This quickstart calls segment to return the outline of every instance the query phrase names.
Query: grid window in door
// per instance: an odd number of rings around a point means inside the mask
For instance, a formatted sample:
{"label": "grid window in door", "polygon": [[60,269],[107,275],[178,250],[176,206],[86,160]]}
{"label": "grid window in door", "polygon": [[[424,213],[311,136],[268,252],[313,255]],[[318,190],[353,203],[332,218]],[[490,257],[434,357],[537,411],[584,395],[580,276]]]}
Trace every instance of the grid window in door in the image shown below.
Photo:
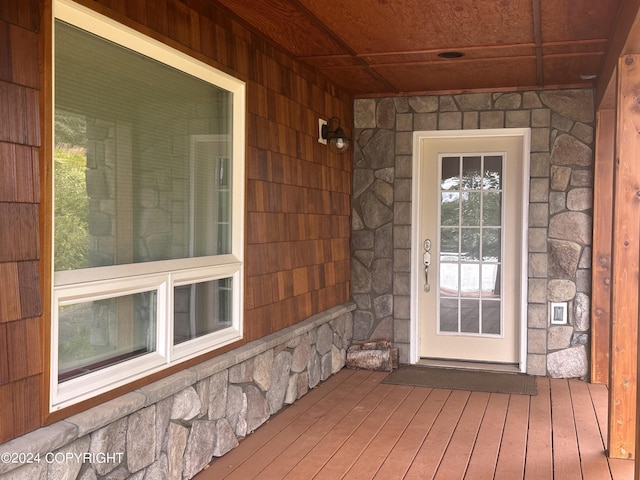
{"label": "grid window in door", "polygon": [[440,242],[439,303],[439,315],[438,332],[449,334],[502,336],[501,291],[502,247],[503,174],[504,154],[483,154],[448,155],[440,157],[440,217],[439,238]]}

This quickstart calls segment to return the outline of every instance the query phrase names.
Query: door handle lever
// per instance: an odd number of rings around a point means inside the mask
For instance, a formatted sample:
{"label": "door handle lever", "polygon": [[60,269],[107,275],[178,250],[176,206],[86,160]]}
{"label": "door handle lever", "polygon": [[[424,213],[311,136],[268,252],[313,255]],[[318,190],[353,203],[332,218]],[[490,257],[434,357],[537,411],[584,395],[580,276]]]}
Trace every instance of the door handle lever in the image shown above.
{"label": "door handle lever", "polygon": [[431,247],[431,242],[429,239],[425,239],[423,245],[424,250],[423,257],[423,262],[425,277],[424,291],[428,293],[430,292],[429,275],[429,270],[431,263],[431,255],[430,251]]}

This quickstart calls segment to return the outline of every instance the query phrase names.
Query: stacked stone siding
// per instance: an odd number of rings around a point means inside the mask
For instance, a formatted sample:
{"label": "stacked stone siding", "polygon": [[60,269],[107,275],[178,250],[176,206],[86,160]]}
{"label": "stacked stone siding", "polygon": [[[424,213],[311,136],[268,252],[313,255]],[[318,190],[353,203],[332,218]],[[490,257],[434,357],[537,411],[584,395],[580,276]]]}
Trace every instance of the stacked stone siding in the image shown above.
{"label": "stacked stone siding", "polygon": [[[558,377],[583,377],[587,375],[588,359],[593,177],[593,131],[594,117],[593,94],[592,90],[564,90],[555,91],[400,97],[355,100],[355,110],[352,242],[352,294],[357,306],[354,321],[354,340],[381,338],[393,341],[399,348],[401,362],[408,363],[410,342],[411,228],[412,142],[414,131],[516,128],[531,128],[530,184],[528,254],[528,321],[527,370],[530,374]],[[552,301],[569,302],[569,326],[550,326],[549,305]]]}
{"label": "stacked stone siding", "polygon": [[238,445],[239,440],[255,430],[283,407],[292,403],[345,366],[347,349],[351,343],[353,327],[352,311],[355,305],[347,304],[316,315],[298,324],[127,394],[94,408],[0,445],[0,480],[65,479],[89,480],[99,478],[149,480],[176,480],[192,478],[216,457],[220,457]]}

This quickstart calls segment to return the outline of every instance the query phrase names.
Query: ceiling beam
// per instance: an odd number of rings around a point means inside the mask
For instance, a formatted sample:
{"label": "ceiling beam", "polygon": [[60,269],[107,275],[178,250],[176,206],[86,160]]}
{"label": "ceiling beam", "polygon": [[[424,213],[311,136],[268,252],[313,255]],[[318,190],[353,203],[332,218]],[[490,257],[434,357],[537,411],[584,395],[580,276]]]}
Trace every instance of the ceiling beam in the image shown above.
{"label": "ceiling beam", "polygon": [[544,78],[542,54],[542,32],[541,25],[540,4],[540,0],[532,0],[533,25],[534,29],[534,36],[536,56],[536,81],[538,86],[544,86]]}

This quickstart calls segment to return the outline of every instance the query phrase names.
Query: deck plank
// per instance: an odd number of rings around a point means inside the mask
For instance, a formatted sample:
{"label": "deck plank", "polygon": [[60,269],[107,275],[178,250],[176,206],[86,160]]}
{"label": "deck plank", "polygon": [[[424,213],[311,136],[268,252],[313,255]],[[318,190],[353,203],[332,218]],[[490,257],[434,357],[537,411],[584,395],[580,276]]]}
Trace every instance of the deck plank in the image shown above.
{"label": "deck plank", "polygon": [[525,480],[553,480],[552,424],[551,426],[551,397],[549,379],[540,377],[537,381],[537,395],[531,398],[530,409],[529,431],[527,443],[527,449],[525,463]]}
{"label": "deck plank", "polygon": [[496,394],[380,384],[386,373],[357,370],[343,370],[273,417],[222,458],[214,459],[208,468],[196,476],[195,480],[268,479],[345,479],[349,480],[431,478],[478,480],[500,479],[553,480],[631,480],[635,477],[633,460],[608,459],[605,454],[608,396],[607,386],[588,384],[579,380],[537,378],[538,392],[537,396]]}
{"label": "deck plank", "polygon": [[413,388],[407,396],[385,423],[377,426],[378,430],[376,434],[371,431],[375,426],[360,428],[352,437],[331,459],[318,474],[318,478],[330,478],[334,479],[345,478],[352,480],[373,478],[401,436],[408,427],[416,414],[427,398],[432,389],[428,388]]}
{"label": "deck plank", "polygon": [[507,409],[510,395],[495,393],[490,396],[484,417],[482,421],[478,435],[464,479],[473,480],[493,480],[506,418]]}
{"label": "deck plank", "polygon": [[554,465],[554,474],[556,478],[560,478],[564,480],[581,480],[582,478],[579,453],[573,408],[571,402],[571,396],[569,390],[568,381],[564,379],[550,379],[551,388],[553,441]]}
{"label": "deck plank", "polygon": [[272,461],[288,449],[289,445],[306,432],[319,419],[328,414],[335,406],[347,401],[356,402],[373,389],[379,381],[371,381],[372,376],[370,372],[362,371],[352,371],[354,375],[349,375],[344,382],[327,384],[337,375],[332,377],[315,390],[284,410],[241,442],[241,448],[237,448],[211,463],[209,468],[203,472],[203,480],[211,480],[239,478],[253,478]]}
{"label": "deck plank", "polygon": [[635,475],[634,460],[617,459],[608,459],[613,480],[634,480]]}
{"label": "deck plank", "polygon": [[462,414],[438,469],[435,478],[437,480],[446,480],[463,479],[469,463],[471,456],[486,409],[490,395],[485,392],[472,392]]}
{"label": "deck plank", "polygon": [[[364,411],[371,408],[387,395],[391,389],[379,383],[384,376],[374,375],[375,382],[366,382],[360,385],[346,396],[341,402],[335,403],[330,410],[320,417],[316,418],[312,425],[304,431],[304,435],[294,437],[284,430],[281,441],[275,441],[270,444],[271,448],[280,449],[277,445],[289,441],[289,445],[286,449],[286,455],[276,455],[270,458],[269,464],[259,472],[261,478],[284,478],[307,454],[314,447],[342,423],[356,406]],[[244,480],[253,477],[242,474],[232,479]],[[369,395],[374,388],[378,388],[379,395]]]}
{"label": "deck plank", "polygon": [[413,388],[406,386],[382,385],[378,388],[386,388],[390,392],[383,398],[378,400],[377,405],[369,399],[350,412],[343,421],[332,430],[330,434],[326,437],[312,449],[307,454],[284,478],[314,478],[330,459],[347,443],[351,444],[356,440],[370,439],[374,437],[410,392]]}
{"label": "deck plank", "polygon": [[449,397],[444,407],[440,412],[428,435],[414,460],[404,478],[421,480],[434,478],[435,475],[447,448],[464,409],[470,396],[470,392],[466,391],[454,390]]}
{"label": "deck plank", "polygon": [[344,374],[332,376],[313,391],[313,395],[306,395],[278,414],[252,434],[241,441],[241,448],[237,448],[220,458],[214,459],[207,469],[200,474],[203,480],[219,480],[226,477],[268,443],[295,419],[306,414],[312,408],[322,411],[345,396],[349,388],[353,388],[352,385],[370,376],[366,371],[345,370]]}
{"label": "deck plank", "polygon": [[373,478],[380,480],[386,480],[392,478],[403,478],[424,443],[440,413],[448,401],[452,391],[444,389],[434,389],[429,395],[409,426],[403,433],[401,437],[395,445],[376,474]]}
{"label": "deck plank", "polygon": [[494,478],[497,480],[507,480],[520,479],[524,477],[524,470],[529,417],[529,407],[530,397],[527,395],[510,395],[503,437],[495,472]]}

